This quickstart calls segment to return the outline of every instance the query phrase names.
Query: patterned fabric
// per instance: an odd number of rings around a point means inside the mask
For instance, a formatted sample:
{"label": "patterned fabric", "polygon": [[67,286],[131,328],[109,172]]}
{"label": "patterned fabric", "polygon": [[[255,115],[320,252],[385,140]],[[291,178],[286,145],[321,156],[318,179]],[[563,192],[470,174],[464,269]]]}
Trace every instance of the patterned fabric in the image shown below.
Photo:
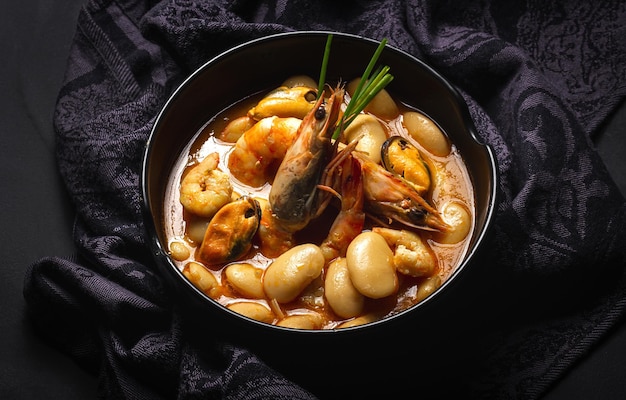
{"label": "patterned fabric", "polygon": [[[414,392],[427,399],[459,394],[466,398],[537,399],[623,315],[626,304],[625,257],[626,205],[591,143],[594,133],[626,93],[626,1],[536,1],[475,0],[463,2],[420,0],[353,1],[94,0],[87,3],[80,14],[64,85],[58,97],[55,118],[58,164],[76,209],[75,240],[78,252],[74,259],[44,258],[27,269],[24,292],[35,324],[50,341],[99,377],[101,398],[309,399],[343,392],[363,398]],[[496,150],[500,179],[495,229],[478,263],[455,290],[460,302],[451,313],[437,316],[394,334],[383,357],[361,360],[328,359],[325,369],[307,369],[308,360],[293,359],[293,370],[271,368],[251,351],[206,337],[199,341],[156,270],[145,241],[141,210],[140,169],[146,141],[159,109],[179,82],[211,57],[236,44],[264,35],[294,30],[336,30],[381,39],[426,61],[460,88],[481,137]]]}

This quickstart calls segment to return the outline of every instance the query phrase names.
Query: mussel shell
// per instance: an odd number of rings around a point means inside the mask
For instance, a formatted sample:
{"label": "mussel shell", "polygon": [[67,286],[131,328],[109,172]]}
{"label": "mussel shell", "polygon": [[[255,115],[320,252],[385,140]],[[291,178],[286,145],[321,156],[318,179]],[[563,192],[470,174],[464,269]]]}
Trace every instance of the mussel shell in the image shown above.
{"label": "mussel shell", "polygon": [[293,117],[303,119],[306,115],[314,106],[317,98],[317,90],[304,86],[289,87],[281,86],[273,90],[257,103],[257,105],[249,110],[248,115],[251,119],[258,120],[272,116],[285,117]]}
{"label": "mussel shell", "polygon": [[257,200],[248,196],[244,196],[224,206],[213,217],[208,226],[202,243],[197,252],[197,256],[200,260],[209,265],[221,264],[239,259],[249,251],[252,245],[252,240],[259,227],[261,218],[261,207]]}
{"label": "mussel shell", "polygon": [[431,186],[431,176],[429,167],[421,155],[420,150],[406,138],[399,136],[392,136],[385,141],[381,147],[381,162],[385,169],[394,174],[401,177],[411,184],[421,195],[428,191]]}

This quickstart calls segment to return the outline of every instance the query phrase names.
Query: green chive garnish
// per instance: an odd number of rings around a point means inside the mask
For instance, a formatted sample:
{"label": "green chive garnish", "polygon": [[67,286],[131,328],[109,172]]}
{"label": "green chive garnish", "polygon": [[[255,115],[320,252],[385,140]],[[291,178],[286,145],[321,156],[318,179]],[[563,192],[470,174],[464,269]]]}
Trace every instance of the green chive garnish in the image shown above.
{"label": "green chive garnish", "polygon": [[372,78],[370,76],[375,65],[387,42],[387,39],[383,39],[379,44],[369,63],[361,77],[360,81],[347,106],[341,119],[337,125],[333,134],[332,139],[337,140],[341,134],[357,116],[377,94],[393,80],[393,76],[387,72],[391,69],[387,66],[381,67],[377,69]]}
{"label": "green chive garnish", "polygon": [[322,95],[325,83],[326,77],[326,73],[330,51],[333,35],[329,34],[327,38],[320,74],[318,85],[318,91],[317,100]]}
{"label": "green chive garnish", "polygon": [[[361,77],[360,81],[347,106],[342,117],[336,126],[332,138],[334,140],[338,139],[341,134],[357,116],[377,94],[393,80],[393,76],[387,72],[391,69],[387,66],[377,68],[372,77],[372,72],[381,53],[387,43],[386,37],[379,44],[364,72]],[[328,63],[333,35],[329,34],[327,38],[320,74],[318,85],[318,91],[317,100],[322,96],[325,83]]]}

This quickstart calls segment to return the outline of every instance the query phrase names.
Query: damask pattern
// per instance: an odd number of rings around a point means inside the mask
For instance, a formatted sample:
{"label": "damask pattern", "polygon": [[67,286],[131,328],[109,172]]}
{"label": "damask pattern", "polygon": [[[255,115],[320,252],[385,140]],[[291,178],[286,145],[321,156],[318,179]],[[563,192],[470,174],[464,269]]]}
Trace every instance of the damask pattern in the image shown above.
{"label": "damask pattern", "polygon": [[[471,398],[538,398],[625,312],[625,275],[626,205],[588,139],[626,93],[626,2],[615,0],[601,2],[476,0],[465,2],[422,0],[367,1],[209,0],[92,0],[81,11],[64,85],[58,97],[55,117],[58,165],[77,212],[75,239],[79,254],[74,260],[46,257],[28,269],[24,291],[35,321],[52,341],[86,368],[99,373],[103,398],[315,398],[312,394],[262,362],[255,354],[228,344],[190,340],[193,332],[155,271],[145,242],[141,211],[140,169],[145,144],[156,116],[169,94],[191,71],[229,47],[268,34],[297,30],[336,30],[381,39],[428,62],[460,88],[481,138],[497,153],[499,174],[497,214],[492,236],[466,284],[458,293],[464,300],[448,318],[458,322],[454,331],[440,333],[448,353],[434,345],[432,364],[418,370],[443,398],[452,393]],[[411,382],[412,376],[393,370],[393,380]],[[454,354],[463,347],[470,354],[473,358]],[[373,380],[387,371],[371,371]],[[379,394],[373,389],[362,396]]]}

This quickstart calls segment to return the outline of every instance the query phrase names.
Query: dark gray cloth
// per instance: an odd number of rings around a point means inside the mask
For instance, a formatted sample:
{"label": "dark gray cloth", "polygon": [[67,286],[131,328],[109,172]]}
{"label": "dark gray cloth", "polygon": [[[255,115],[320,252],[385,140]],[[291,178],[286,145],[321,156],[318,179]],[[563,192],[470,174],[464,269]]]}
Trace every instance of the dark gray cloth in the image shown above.
{"label": "dark gray cloth", "polygon": [[[55,116],[58,165],[76,210],[75,240],[78,251],[75,259],[44,258],[27,269],[24,291],[34,323],[51,342],[99,377],[101,398],[222,398],[237,399],[326,397],[333,393],[350,393],[363,399],[408,392],[423,398],[446,398],[453,393],[467,398],[538,399],[562,373],[587,352],[624,313],[626,298],[624,272],[626,249],[625,203],[590,142],[593,134],[626,93],[626,7],[625,1],[514,2],[494,0],[461,2],[416,0],[358,1],[93,0],[81,12],[63,86],[58,98]],[[464,96],[481,138],[496,150],[500,179],[495,228],[477,265],[458,286],[459,306],[449,314],[436,316],[391,335],[383,357],[345,360],[341,354],[327,355],[321,367],[292,355],[293,369],[270,367],[250,350],[208,336],[198,342],[193,323],[182,317],[181,306],[158,274],[147,248],[141,209],[140,169],[146,141],[158,112],[176,85],[195,69],[220,52],[252,38],[293,30],[335,30],[381,39],[424,60],[454,83]]]}

